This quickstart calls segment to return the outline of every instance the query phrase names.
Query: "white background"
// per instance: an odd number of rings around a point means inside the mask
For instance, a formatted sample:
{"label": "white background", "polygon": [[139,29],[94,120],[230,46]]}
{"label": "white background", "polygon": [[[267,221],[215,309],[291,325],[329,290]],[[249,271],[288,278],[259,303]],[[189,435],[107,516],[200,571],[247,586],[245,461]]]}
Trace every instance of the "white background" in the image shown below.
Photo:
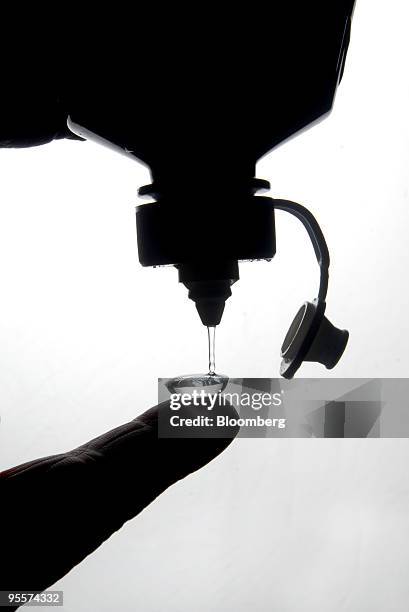
{"label": "white background", "polygon": [[[207,366],[206,332],[173,269],[143,269],[138,265],[134,213],[137,187],[150,181],[146,168],[93,144],[63,141],[32,150],[0,150],[0,470],[39,456],[65,451],[133,417],[155,403],[157,377],[201,371]],[[409,546],[409,440],[238,440],[211,465],[171,489],[55,587],[65,589],[65,611],[106,610],[183,611],[187,610],[308,612],[407,610]],[[373,377],[407,377],[409,362],[408,284],[409,160],[409,63],[408,10],[406,0],[358,0],[345,73],[331,117],[273,152],[259,163],[258,176],[272,181],[272,195],[305,203],[318,217],[330,246],[332,262],[327,314],[335,324],[350,330],[350,344],[337,369],[327,373],[315,365],[303,366],[302,376]],[[236,377],[277,377],[280,346],[286,330],[300,303],[317,295],[318,271],[309,241],[297,221],[277,212],[277,255],[272,262],[241,265],[241,279],[233,288],[217,338],[217,369]]]}

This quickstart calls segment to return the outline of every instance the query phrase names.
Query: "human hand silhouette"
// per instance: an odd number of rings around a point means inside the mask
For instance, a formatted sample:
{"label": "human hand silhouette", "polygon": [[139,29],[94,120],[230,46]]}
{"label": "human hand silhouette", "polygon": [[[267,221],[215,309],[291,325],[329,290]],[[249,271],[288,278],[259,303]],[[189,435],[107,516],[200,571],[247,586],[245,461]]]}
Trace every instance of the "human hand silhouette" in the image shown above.
{"label": "human hand silhouette", "polygon": [[[158,420],[169,408],[169,403],[165,402],[142,414],[132,421],[116,428],[71,451],[38,459],[0,473],[1,524],[2,528],[1,549],[2,569],[0,579],[0,591],[20,591],[41,592],[56,582],[97,548],[126,522],[134,517],[171,485],[206,465],[226,448],[238,432],[238,428],[232,427],[223,430],[224,438],[214,437],[200,438],[200,432],[195,431],[195,438],[159,438],[158,433]],[[180,410],[179,416],[190,417],[207,412],[206,407],[191,407]],[[236,413],[233,407],[219,406],[217,410],[236,418]]]}

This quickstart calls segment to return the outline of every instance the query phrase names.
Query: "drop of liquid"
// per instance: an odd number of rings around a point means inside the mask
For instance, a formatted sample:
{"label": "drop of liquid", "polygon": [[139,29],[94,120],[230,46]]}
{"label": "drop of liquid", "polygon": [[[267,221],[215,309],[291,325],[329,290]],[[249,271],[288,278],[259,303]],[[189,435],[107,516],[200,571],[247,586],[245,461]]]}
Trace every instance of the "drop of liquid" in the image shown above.
{"label": "drop of liquid", "polygon": [[215,369],[215,327],[208,327],[208,350],[209,372],[206,374],[201,374],[183,375],[169,380],[166,384],[167,389],[172,393],[176,393],[180,394],[187,393],[191,393],[192,389],[199,391],[203,390],[207,394],[212,394],[222,392],[226,387],[229,379],[228,376],[221,374],[216,374]]}

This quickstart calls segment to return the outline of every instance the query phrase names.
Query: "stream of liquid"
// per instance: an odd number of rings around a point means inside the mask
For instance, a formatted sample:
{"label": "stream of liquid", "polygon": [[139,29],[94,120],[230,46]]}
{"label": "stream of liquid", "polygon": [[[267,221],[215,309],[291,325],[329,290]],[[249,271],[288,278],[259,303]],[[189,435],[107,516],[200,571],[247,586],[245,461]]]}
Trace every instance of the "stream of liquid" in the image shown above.
{"label": "stream of liquid", "polygon": [[209,370],[207,374],[196,374],[179,376],[169,380],[166,384],[167,389],[172,393],[191,393],[193,389],[202,389],[207,393],[217,393],[223,391],[228,383],[229,379],[226,375],[215,373],[215,327],[208,327]]}
{"label": "stream of liquid", "polygon": [[214,377],[215,373],[215,335],[216,327],[212,326],[207,328],[208,330],[208,344],[209,366],[209,375]]}

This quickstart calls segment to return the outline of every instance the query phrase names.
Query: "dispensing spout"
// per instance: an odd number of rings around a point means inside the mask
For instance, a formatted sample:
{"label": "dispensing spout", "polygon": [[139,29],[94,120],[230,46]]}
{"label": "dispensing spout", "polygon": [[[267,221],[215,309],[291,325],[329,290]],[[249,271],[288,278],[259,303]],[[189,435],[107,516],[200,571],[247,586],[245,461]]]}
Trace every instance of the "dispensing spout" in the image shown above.
{"label": "dispensing spout", "polygon": [[[238,178],[239,187],[229,183],[227,187],[221,178],[216,184],[221,188],[208,197],[209,189],[200,191],[196,198],[179,199],[168,190],[163,193],[152,185],[140,189],[139,193],[144,196],[148,195],[158,201],[138,206],[136,215],[139,259],[142,266],[154,266],[173,265],[178,269],[179,281],[189,290],[189,298],[194,301],[202,323],[209,327],[217,326],[221,321],[226,301],[231,295],[231,287],[239,278],[239,262],[245,260],[271,259],[275,253],[275,238],[274,209],[269,198],[255,195],[259,191],[269,189],[269,182],[258,179],[246,179],[243,185]],[[200,224],[195,222],[200,218]],[[180,191],[175,187],[174,192]]]}
{"label": "dispensing spout", "polygon": [[177,266],[179,273],[179,282],[182,282],[189,291],[188,296],[191,300],[195,302],[196,308],[203,324],[208,327],[214,327],[220,324],[224,310],[226,301],[231,295],[231,285],[239,279],[239,269],[237,260],[229,262],[197,262],[190,264],[182,264]]}

